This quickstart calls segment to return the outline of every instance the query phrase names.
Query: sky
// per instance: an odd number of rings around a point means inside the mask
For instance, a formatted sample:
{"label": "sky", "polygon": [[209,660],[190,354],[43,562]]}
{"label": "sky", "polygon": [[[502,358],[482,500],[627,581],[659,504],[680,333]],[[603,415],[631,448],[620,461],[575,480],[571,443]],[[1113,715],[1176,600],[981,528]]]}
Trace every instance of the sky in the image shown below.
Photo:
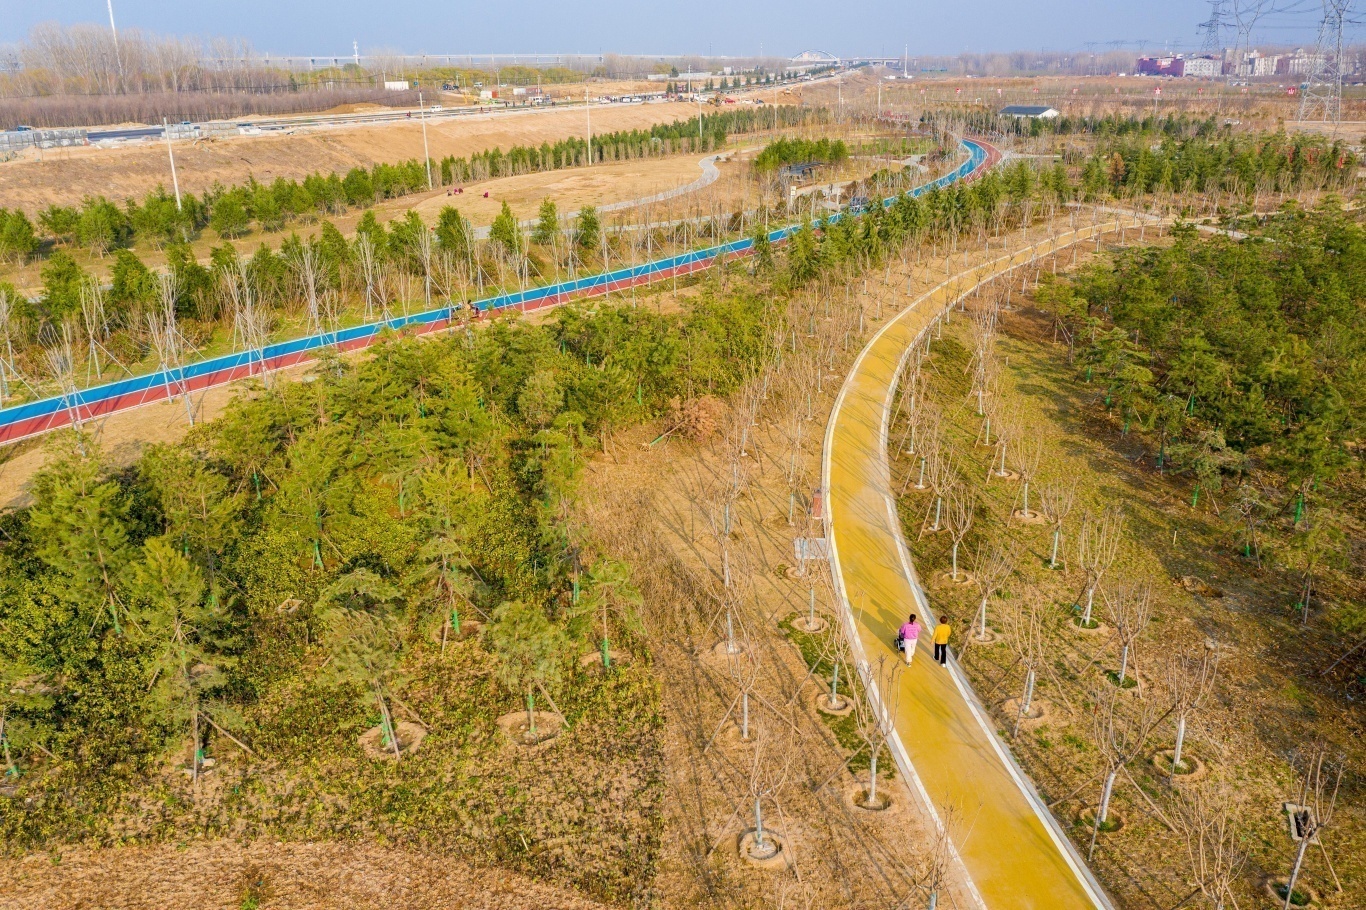
{"label": "sky", "polygon": [[[839,55],[899,54],[906,44],[914,55],[1039,49],[1082,52],[1088,43],[1146,40],[1151,48],[1200,46],[1198,24],[1209,17],[1208,0],[845,0],[788,0],[687,0],[678,4],[653,0],[526,0],[485,4],[381,0],[113,0],[117,26],[181,35],[245,37],[260,51],[303,56],[350,55],[354,39],[364,53],[386,47],[413,53],[591,53],[759,55],[790,56],[811,48]],[[39,21],[108,23],[106,0],[0,0],[0,44],[19,40]],[[1253,36],[1267,43],[1312,43],[1315,37],[1318,2],[1294,0],[1305,12],[1279,15]]]}

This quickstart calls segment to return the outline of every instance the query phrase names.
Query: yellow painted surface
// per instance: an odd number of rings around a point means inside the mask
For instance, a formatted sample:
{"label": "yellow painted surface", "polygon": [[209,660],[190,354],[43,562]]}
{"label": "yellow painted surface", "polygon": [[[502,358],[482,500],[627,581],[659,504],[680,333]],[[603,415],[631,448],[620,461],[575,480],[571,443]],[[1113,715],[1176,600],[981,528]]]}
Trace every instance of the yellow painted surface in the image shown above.
{"label": "yellow painted surface", "polygon": [[[917,777],[941,818],[951,805],[957,814],[955,845],[977,894],[989,910],[1086,910],[1106,906],[1083,879],[1080,863],[1043,821],[1034,797],[1004,759],[998,738],[989,730],[951,672],[933,661],[930,634],[921,634],[916,659],[903,675],[895,727]],[[1111,223],[1066,232],[1006,255],[998,254],[925,294],[885,326],[864,351],[845,384],[827,432],[824,468],[833,563],[865,658],[874,662],[883,654],[892,655],[896,630],[910,612],[923,613],[907,573],[914,570],[899,533],[887,462],[885,420],[903,359],[921,332],[945,306],[982,281],[1036,257],[1115,228]]]}

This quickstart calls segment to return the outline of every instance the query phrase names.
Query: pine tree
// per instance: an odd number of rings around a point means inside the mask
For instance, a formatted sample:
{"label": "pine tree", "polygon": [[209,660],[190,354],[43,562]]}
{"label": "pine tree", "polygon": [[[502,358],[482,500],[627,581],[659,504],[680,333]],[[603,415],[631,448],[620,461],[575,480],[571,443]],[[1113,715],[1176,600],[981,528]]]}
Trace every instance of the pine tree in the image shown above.
{"label": "pine tree", "polygon": [[501,245],[508,253],[515,254],[520,252],[522,245],[522,237],[519,225],[508,203],[504,201],[499,215],[495,219],[490,229],[489,237],[490,241]]}
{"label": "pine tree", "polygon": [[146,702],[151,711],[181,733],[188,732],[192,738],[191,776],[196,779],[203,762],[201,720],[205,715],[205,696],[226,682],[222,671],[230,659],[224,651],[231,640],[227,626],[227,611],[216,597],[205,598],[204,576],[165,536],[147,539],[140,560],[129,565],[127,588],[133,607],[135,638],[149,648],[152,655],[147,667],[150,679]]}
{"label": "pine tree", "polygon": [[600,221],[595,208],[591,206],[583,206],[578,215],[575,236],[575,242],[582,249],[588,251],[595,250],[599,244],[601,229]]}
{"label": "pine tree", "polygon": [[537,223],[532,235],[532,241],[545,247],[553,244],[559,235],[559,227],[558,212],[554,201],[547,197],[541,204]]}

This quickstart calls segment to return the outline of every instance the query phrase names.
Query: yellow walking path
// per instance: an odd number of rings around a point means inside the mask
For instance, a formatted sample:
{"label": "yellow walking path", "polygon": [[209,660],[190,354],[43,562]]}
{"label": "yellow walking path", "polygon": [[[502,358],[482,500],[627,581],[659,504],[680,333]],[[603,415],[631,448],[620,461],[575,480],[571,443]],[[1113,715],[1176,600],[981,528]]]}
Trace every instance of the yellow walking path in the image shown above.
{"label": "yellow walking path", "polygon": [[[922,634],[917,658],[902,676],[892,749],[900,767],[940,819],[953,806],[959,822],[951,832],[974,898],[989,910],[1093,910],[1111,905],[1000,741],[954,661],[947,670],[932,661],[930,634]],[[896,630],[911,611],[927,619],[932,613],[916,578],[897,518],[887,454],[887,423],[901,367],[923,332],[947,306],[980,283],[1041,256],[1117,228],[1114,222],[1083,227],[990,259],[953,277],[916,300],[879,331],[860,355],[837,400],[826,434],[823,464],[832,570],[845,608],[844,620],[857,659],[867,661],[892,652]]]}

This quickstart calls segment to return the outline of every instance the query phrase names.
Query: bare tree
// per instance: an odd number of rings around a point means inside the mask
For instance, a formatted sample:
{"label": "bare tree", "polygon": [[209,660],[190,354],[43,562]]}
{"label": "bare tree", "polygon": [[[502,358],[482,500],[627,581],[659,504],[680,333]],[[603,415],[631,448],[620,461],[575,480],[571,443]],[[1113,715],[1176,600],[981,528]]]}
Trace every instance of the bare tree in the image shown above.
{"label": "bare tree", "polygon": [[1121,650],[1120,665],[1117,676],[1117,685],[1123,689],[1131,655],[1135,652],[1137,642],[1151,619],[1152,607],[1152,589],[1150,584],[1138,583],[1118,587],[1113,593],[1105,592],[1103,596],[1108,614],[1119,638]]}
{"label": "bare tree", "polygon": [[1219,659],[1218,648],[1202,647],[1198,656],[1190,653],[1169,655],[1164,667],[1164,676],[1176,720],[1176,735],[1171,767],[1171,776],[1181,773],[1182,757],[1188,723],[1211,693],[1216,681]]}
{"label": "bare tree", "polygon": [[[1040,492],[1041,506],[1052,526],[1052,542],[1049,569],[1057,569],[1063,534],[1063,525],[1075,506],[1077,495],[1077,482],[1073,480],[1069,482],[1055,481],[1043,484]],[[1065,554],[1063,558],[1065,564]]]}
{"label": "bare tree", "polygon": [[999,590],[1014,570],[1014,556],[1008,549],[999,545],[980,547],[976,554],[973,570],[973,579],[978,586],[980,594],[980,601],[974,625],[978,640],[985,640],[987,636],[987,609],[990,598]]}
{"label": "bare tree", "polygon": [[1047,607],[1044,597],[1036,587],[1027,587],[1016,604],[1000,612],[998,618],[1002,625],[1006,639],[1025,670],[1025,680],[1011,737],[1018,736],[1021,722],[1028,716],[1033,703],[1038,674],[1047,655],[1052,613]]}
{"label": "bare tree", "polygon": [[727,715],[728,719],[739,707],[739,725],[742,740],[749,741],[751,737],[751,694],[759,677],[760,665],[758,654],[754,647],[749,646],[736,653],[728,655],[728,671],[739,692]]}
{"label": "bare tree", "polygon": [[891,659],[885,654],[880,656],[875,664],[863,663],[862,674],[865,686],[865,698],[855,700],[855,715],[859,735],[863,739],[870,756],[869,788],[864,807],[874,809],[883,808],[877,797],[878,761],[883,747],[895,732],[895,718],[899,707],[901,674],[905,667],[899,660]]}
{"label": "bare tree", "polygon": [[779,854],[784,847],[765,830],[763,808],[765,802],[776,803],[787,781],[795,750],[789,742],[776,741],[767,727],[760,727],[756,734],[747,780],[748,796],[753,808],[753,835],[748,847],[748,856],[759,861],[771,859]]}
{"label": "bare tree", "polygon": [[1173,826],[1183,839],[1198,892],[1204,895],[1214,910],[1224,910],[1228,904],[1237,905],[1233,895],[1233,883],[1238,880],[1249,856],[1249,842],[1241,820],[1242,809],[1239,789],[1218,781],[1181,789],[1178,794],[1172,815]]}
{"label": "bare tree", "polygon": [[976,497],[974,492],[961,483],[953,483],[948,489],[945,498],[946,505],[945,520],[952,539],[951,556],[951,579],[958,582],[958,557],[960,546],[972,527],[976,508]]}
{"label": "bare tree", "polygon": [[1125,525],[1125,516],[1118,508],[1107,508],[1098,514],[1088,513],[1084,516],[1079,538],[1078,561],[1086,575],[1086,602],[1081,622],[1084,627],[1091,627],[1095,593],[1117,556]]}
{"label": "bare tree", "polygon": [[1143,752],[1154,729],[1170,711],[1160,712],[1154,699],[1133,700],[1126,697],[1121,690],[1101,682],[1095,690],[1093,720],[1094,742],[1104,763],[1102,789],[1099,802],[1095,810],[1092,835],[1088,852],[1088,862],[1093,856],[1098,834],[1107,822],[1115,783],[1122,770]]}
{"label": "bare tree", "polygon": [[1030,493],[1031,483],[1037,475],[1042,459],[1044,444],[1043,437],[1035,427],[1030,440],[1030,430],[1022,428],[1018,436],[1019,440],[1016,450],[1015,466],[1022,482],[1022,507],[1017,516],[1027,521],[1033,520],[1038,514],[1030,509]]}
{"label": "bare tree", "polygon": [[[1323,847],[1321,836],[1332,826],[1335,816],[1337,799],[1345,769],[1340,757],[1330,757],[1328,744],[1317,742],[1299,755],[1295,763],[1300,775],[1297,803],[1291,809],[1291,825],[1298,844],[1286,888],[1284,910],[1291,910],[1295,886],[1302,871],[1305,855],[1311,842]],[[1328,855],[1324,847],[1325,861]]]}
{"label": "bare tree", "polygon": [[[957,481],[958,471],[941,450],[932,453],[929,462],[929,484],[934,493],[933,501],[927,509],[925,519],[922,523],[921,536],[928,532],[934,533],[943,529],[942,525],[944,498],[948,490]],[[933,523],[930,524],[930,515],[933,514]]]}

